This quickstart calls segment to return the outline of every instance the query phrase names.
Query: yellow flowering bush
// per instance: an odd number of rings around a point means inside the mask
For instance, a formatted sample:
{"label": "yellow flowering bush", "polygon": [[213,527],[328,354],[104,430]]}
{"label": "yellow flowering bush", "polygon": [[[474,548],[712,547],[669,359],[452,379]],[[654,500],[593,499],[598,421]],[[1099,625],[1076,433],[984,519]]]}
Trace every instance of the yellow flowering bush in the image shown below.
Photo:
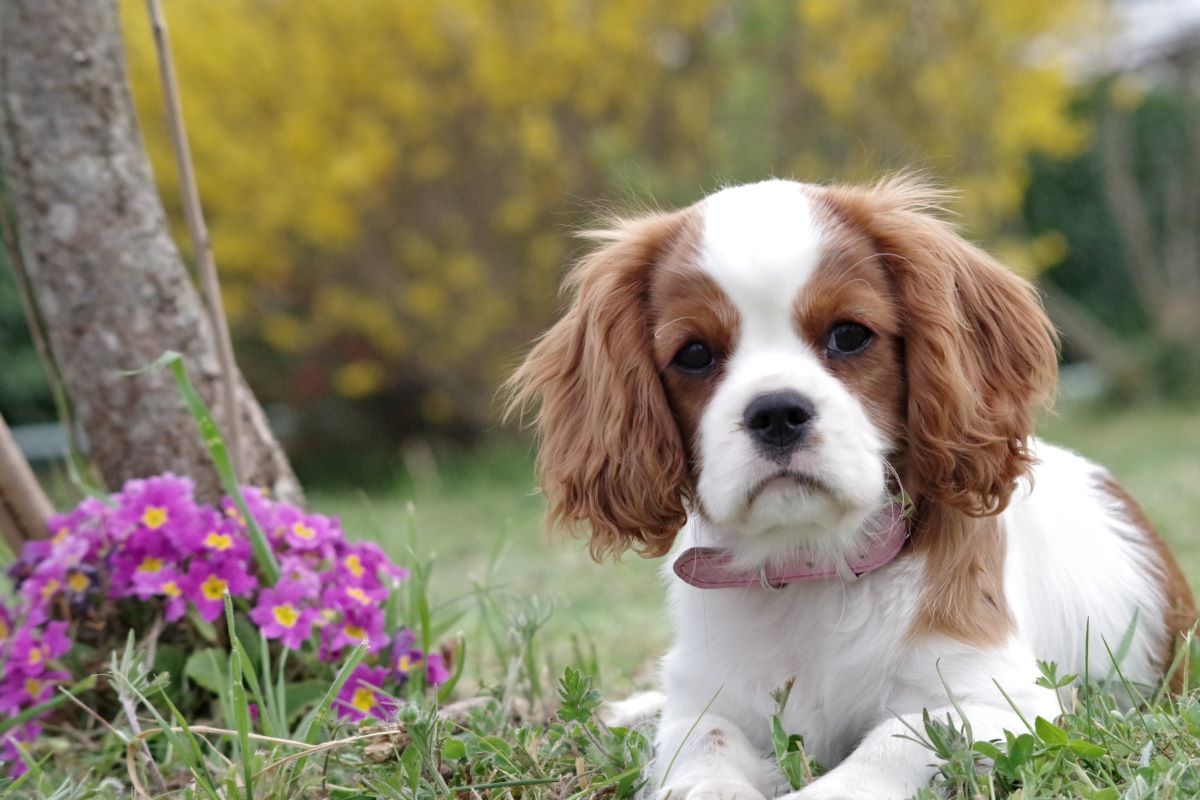
{"label": "yellow flowering bush", "polygon": [[[521,349],[555,315],[560,271],[576,249],[569,232],[594,216],[596,198],[635,204],[688,202],[719,183],[776,173],[812,180],[868,178],[889,167],[923,166],[963,190],[962,208],[973,231],[995,241],[1020,207],[1029,153],[1071,154],[1083,144],[1088,131],[1069,114],[1070,86],[1052,54],[1054,37],[1090,14],[1089,0],[974,0],[958,3],[799,2],[688,0],[546,0],[502,3],[497,0],[188,0],[166,5],[200,186],[244,366],[264,395],[301,404],[316,397],[373,398],[401,426],[482,425],[489,419],[493,388]],[[153,49],[143,3],[123,3],[133,87],[153,163],[172,214],[179,194],[161,111]]]}

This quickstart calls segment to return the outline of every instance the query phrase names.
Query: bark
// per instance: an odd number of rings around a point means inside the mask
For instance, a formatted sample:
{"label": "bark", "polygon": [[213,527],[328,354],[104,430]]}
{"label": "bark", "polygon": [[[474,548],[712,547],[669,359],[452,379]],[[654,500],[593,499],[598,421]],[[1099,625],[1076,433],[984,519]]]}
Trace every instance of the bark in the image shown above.
{"label": "bark", "polygon": [[[92,459],[111,489],[128,479],[169,471],[193,477],[201,500],[219,496],[219,478],[166,370],[128,376],[122,373],[150,363],[168,348],[183,353],[193,381],[210,408],[217,405],[221,380],[213,332],[202,303],[170,234],[133,110],[116,5],[113,0],[5,0],[0,3],[0,165],[10,190],[22,269],[32,288],[37,311],[75,416],[87,438]],[[283,500],[301,501],[300,487],[259,406],[240,374],[237,378],[245,470],[241,481],[266,487]]]}

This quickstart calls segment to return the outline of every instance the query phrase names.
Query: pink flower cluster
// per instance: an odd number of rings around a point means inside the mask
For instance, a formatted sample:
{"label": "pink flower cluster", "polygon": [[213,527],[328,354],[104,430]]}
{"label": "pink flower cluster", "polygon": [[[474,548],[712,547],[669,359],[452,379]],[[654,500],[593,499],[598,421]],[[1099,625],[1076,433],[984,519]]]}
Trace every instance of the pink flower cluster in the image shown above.
{"label": "pink flower cluster", "polygon": [[[412,632],[402,629],[391,637],[385,630],[385,600],[408,574],[371,542],[347,542],[338,520],[267,499],[255,488],[242,490],[251,516],[267,537],[281,570],[279,581],[266,588],[254,558],[245,520],[229,497],[217,508],[198,505],[190,480],[169,474],[128,483],[107,502],[86,499],[71,512],[51,518],[49,539],[29,543],[9,572],[18,590],[14,609],[0,608],[0,717],[15,715],[48,699],[69,674],[50,665],[70,649],[72,632],[84,619],[110,619],[128,604],[158,603],[167,622],[182,621],[190,610],[210,623],[223,615],[226,592],[268,638],[296,651],[310,644],[321,661],[336,662],[347,648],[364,642],[376,667],[358,666],[375,672],[352,675],[350,694],[337,710],[350,719],[380,715],[379,701],[368,703],[367,693],[381,686],[402,684],[415,669],[424,669],[427,683],[434,686],[449,678],[440,654],[414,649]],[[22,769],[13,741],[30,741],[40,732],[35,720],[0,735],[0,760]],[[111,631],[116,638],[124,638],[124,628]]]}

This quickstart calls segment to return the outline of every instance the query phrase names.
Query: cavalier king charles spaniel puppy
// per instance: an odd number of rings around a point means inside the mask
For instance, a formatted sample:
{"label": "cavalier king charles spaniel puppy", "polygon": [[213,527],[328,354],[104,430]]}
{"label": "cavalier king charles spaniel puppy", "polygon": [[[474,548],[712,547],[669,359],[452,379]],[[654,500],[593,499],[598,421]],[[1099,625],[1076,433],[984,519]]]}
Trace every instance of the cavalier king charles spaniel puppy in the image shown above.
{"label": "cavalier king charles spaniel puppy", "polygon": [[1194,603],[1179,568],[1139,508],[1100,466],[1033,437],[1032,417],[1056,390],[1056,335],[1031,285],[958,236],[940,214],[944,194],[910,178],[892,178],[867,189],[772,180],[724,189],[683,210],[617,221],[570,273],[571,303],[563,318],[538,341],[511,380],[512,409],[538,403],[539,477],[553,523],[590,527],[590,550],[598,558],[631,548],[647,556],[666,555],[674,644],[662,663],[663,703],[650,786],[660,799],[772,798],[789,789],[770,758],[773,691],[791,684],[782,724],[828,772],[789,798],[905,798],[927,785],[936,770],[934,753],[912,739],[926,709],[934,719],[968,720],[975,740],[999,739],[1037,717],[1056,718],[1056,692],[1036,685],[1038,659],[1057,662],[1061,673],[1112,675],[1110,652],[1131,635],[1120,668],[1130,682],[1156,684],[1170,665],[1176,636],[1194,624]]}

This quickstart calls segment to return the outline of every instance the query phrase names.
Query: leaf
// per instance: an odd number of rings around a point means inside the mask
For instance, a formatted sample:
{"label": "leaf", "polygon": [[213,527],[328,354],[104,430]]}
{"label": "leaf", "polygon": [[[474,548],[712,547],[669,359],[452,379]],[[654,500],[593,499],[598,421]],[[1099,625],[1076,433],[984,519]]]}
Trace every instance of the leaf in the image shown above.
{"label": "leaf", "polygon": [[443,758],[451,761],[458,761],[464,759],[467,754],[467,749],[463,741],[455,737],[451,737],[444,741],[442,748],[442,754]]}
{"label": "leaf", "polygon": [[229,676],[226,652],[217,648],[205,648],[195,652],[187,659],[184,669],[184,674],[194,683],[206,690],[216,695],[221,695],[229,686]]}
{"label": "leaf", "polygon": [[1104,757],[1108,752],[1107,748],[1082,739],[1073,739],[1068,742],[1068,747],[1071,751],[1084,758],[1092,759]]}
{"label": "leaf", "polygon": [[972,750],[976,753],[995,762],[1004,758],[1004,753],[998,746],[991,742],[981,741],[977,741],[972,744]]}
{"label": "leaf", "polygon": [[560,679],[558,692],[561,703],[558,713],[559,718],[568,722],[573,721],[582,723],[590,720],[602,701],[601,693],[593,687],[591,677],[576,667],[567,667]]}
{"label": "leaf", "polygon": [[1052,747],[1060,747],[1068,745],[1068,735],[1066,731],[1040,716],[1035,719],[1035,730],[1039,739],[1045,744]]}
{"label": "leaf", "polygon": [[318,680],[290,682],[285,685],[284,694],[289,717],[294,717],[318,700],[322,695],[326,687],[325,682]]}
{"label": "leaf", "polygon": [[1027,733],[1019,736],[1013,741],[1009,749],[1007,759],[1011,768],[1014,770],[1031,759],[1035,749],[1036,743],[1034,736]]}

